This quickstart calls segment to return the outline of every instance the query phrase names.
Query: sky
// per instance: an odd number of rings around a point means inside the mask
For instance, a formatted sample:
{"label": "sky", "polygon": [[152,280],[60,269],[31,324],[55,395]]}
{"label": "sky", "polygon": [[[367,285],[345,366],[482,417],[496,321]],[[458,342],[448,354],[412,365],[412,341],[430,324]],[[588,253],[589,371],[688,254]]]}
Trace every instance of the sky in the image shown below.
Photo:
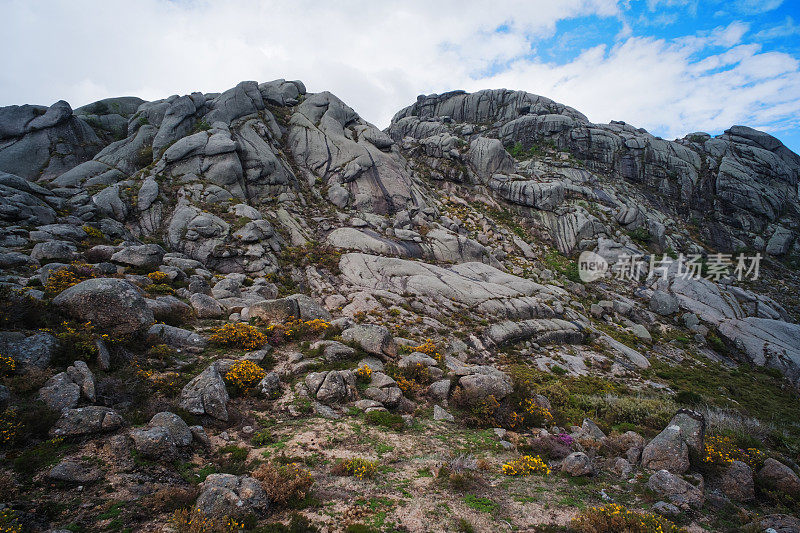
{"label": "sky", "polygon": [[310,92],[331,91],[367,120],[384,129],[398,110],[413,103],[418,95],[461,89],[469,91],[492,88],[518,89],[542,95],[578,109],[596,124],[619,119],[670,140],[701,130],[715,135],[738,123],[769,132],[800,153],[800,0],[558,0],[496,1],[442,0],[367,1],[173,0],[0,0],[6,46],[0,58],[0,105],[31,103],[48,105],[63,98],[75,108],[105,97],[132,95],[151,100],[197,91],[218,93],[244,80],[301,79]]}

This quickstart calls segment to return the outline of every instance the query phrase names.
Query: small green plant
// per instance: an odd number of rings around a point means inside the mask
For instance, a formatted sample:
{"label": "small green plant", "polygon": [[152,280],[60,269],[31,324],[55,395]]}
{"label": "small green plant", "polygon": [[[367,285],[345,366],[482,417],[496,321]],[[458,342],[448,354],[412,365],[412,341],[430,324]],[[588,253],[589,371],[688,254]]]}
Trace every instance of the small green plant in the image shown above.
{"label": "small green plant", "polygon": [[401,415],[384,411],[371,411],[365,415],[365,419],[369,424],[387,428],[397,431],[402,431],[405,427],[405,421]]}
{"label": "small green plant", "polygon": [[275,443],[275,439],[271,432],[267,429],[264,429],[254,434],[251,440],[252,446],[261,447]]}
{"label": "small green plant", "polygon": [[476,510],[487,513],[494,513],[498,509],[499,505],[491,499],[487,497],[478,497],[472,494],[467,494],[464,498],[464,503],[469,507]]}

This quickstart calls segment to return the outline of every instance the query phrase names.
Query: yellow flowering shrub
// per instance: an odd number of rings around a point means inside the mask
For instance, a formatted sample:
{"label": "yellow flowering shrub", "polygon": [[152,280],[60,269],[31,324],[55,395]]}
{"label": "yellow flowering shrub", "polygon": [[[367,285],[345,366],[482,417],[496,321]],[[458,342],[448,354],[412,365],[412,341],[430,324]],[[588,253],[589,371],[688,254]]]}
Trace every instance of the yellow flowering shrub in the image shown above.
{"label": "yellow flowering shrub", "polygon": [[502,466],[502,474],[509,476],[524,476],[534,474],[550,475],[551,470],[545,462],[538,456],[525,455]]}
{"label": "yellow flowering shrub", "polygon": [[8,409],[0,415],[0,446],[4,446],[12,444],[19,435],[22,428],[22,424],[16,411]]}
{"label": "yellow flowering shrub", "polygon": [[417,346],[411,347],[411,351],[415,352],[419,352],[429,356],[439,361],[442,361],[444,356],[439,351],[436,345],[432,339],[428,338],[425,342]]}
{"label": "yellow flowering shrub", "polygon": [[9,375],[13,373],[16,369],[17,364],[15,360],[11,357],[1,354],[0,355],[0,374],[5,375]]}
{"label": "yellow flowering shrub", "polygon": [[12,509],[3,509],[0,513],[0,533],[21,533],[23,529],[22,525],[19,521],[16,512]]}
{"label": "yellow flowering shrub", "polygon": [[371,376],[372,370],[369,366],[365,364],[365,365],[357,369],[354,373],[356,377],[359,381],[365,382],[370,380]]}
{"label": "yellow flowering shrub", "polygon": [[[53,334],[58,340],[61,348],[59,358],[63,362],[71,364],[75,360],[91,361],[97,354],[98,349],[95,343],[97,337],[94,326],[91,322],[80,323],[63,321],[58,328]],[[106,335],[100,335],[107,344],[111,339]]]}
{"label": "yellow flowering shrub", "polygon": [[232,518],[226,517],[217,518],[208,516],[198,509],[183,509],[174,512],[171,519],[172,524],[176,530],[182,533],[237,533],[245,528],[245,524]]}
{"label": "yellow flowering shrub", "polygon": [[255,363],[248,360],[239,360],[232,364],[224,378],[227,383],[240,391],[245,391],[255,386],[263,379],[266,374],[265,370]]}
{"label": "yellow flowering shrub", "polygon": [[155,271],[147,274],[147,277],[155,284],[163,284],[169,282],[169,276],[167,273],[159,271]]}
{"label": "yellow flowering shrub", "polygon": [[99,240],[103,240],[104,238],[103,233],[98,229],[88,225],[85,225],[81,227],[87,235],[86,239]]}
{"label": "yellow flowering shrub", "polygon": [[667,519],[655,514],[629,510],[620,504],[612,503],[601,507],[593,507],[585,510],[572,520],[571,525],[575,530],[581,533],[676,533],[683,530]]}
{"label": "yellow flowering shrub", "polygon": [[710,435],[705,438],[704,445],[705,453],[702,461],[708,466],[723,468],[738,460],[746,463],[754,470],[761,467],[766,458],[765,454],[759,450],[754,448],[743,449],[736,446],[732,438],[724,435]]}
{"label": "yellow flowering shrub", "polygon": [[277,346],[295,340],[299,340],[324,335],[331,326],[327,321],[320,319],[315,319],[307,321],[298,319],[289,321],[283,324],[270,324],[266,329],[268,341],[271,345]]}
{"label": "yellow flowering shrub", "polygon": [[93,269],[90,265],[83,263],[75,262],[66,267],[61,268],[51,273],[48,278],[45,284],[44,289],[45,294],[49,297],[53,297],[70,287],[87,280],[96,277]]}
{"label": "yellow flowering shrub", "polygon": [[254,350],[260,348],[267,343],[267,337],[255,327],[247,324],[239,323],[228,323],[214,330],[209,339],[211,342],[220,346],[241,348],[250,350]]}
{"label": "yellow flowering shrub", "polygon": [[362,458],[357,457],[351,459],[345,460],[334,467],[333,472],[336,475],[349,475],[362,480],[372,478],[377,472],[378,463]]}

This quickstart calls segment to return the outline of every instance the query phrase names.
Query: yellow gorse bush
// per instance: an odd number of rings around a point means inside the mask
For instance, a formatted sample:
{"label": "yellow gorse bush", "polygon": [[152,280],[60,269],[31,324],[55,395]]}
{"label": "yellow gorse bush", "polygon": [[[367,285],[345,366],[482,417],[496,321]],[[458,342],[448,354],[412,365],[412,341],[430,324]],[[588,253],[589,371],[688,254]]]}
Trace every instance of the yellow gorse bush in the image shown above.
{"label": "yellow gorse bush", "polygon": [[436,345],[432,339],[428,338],[425,342],[419,345],[409,348],[414,352],[419,352],[440,361],[443,359],[443,355],[439,352]]}
{"label": "yellow gorse bush", "polygon": [[255,386],[264,378],[266,374],[265,370],[252,361],[246,360],[239,360],[232,364],[224,378],[226,382],[242,390],[246,390]]}
{"label": "yellow gorse bush", "polygon": [[21,523],[19,521],[15,511],[11,509],[3,509],[0,513],[0,533],[21,533],[23,530]]}
{"label": "yellow gorse bush", "polygon": [[0,354],[0,374],[4,375],[8,375],[13,373],[16,369],[17,363],[12,357]]}
{"label": "yellow gorse bush", "polygon": [[1,414],[0,415],[0,445],[9,445],[18,437],[23,427],[15,410],[8,410]]}
{"label": "yellow gorse bush", "polygon": [[550,475],[551,470],[543,460],[538,456],[525,455],[502,466],[502,474],[509,476],[524,476],[532,474]]}
{"label": "yellow gorse bush", "polygon": [[342,466],[349,475],[361,480],[371,478],[377,473],[378,462],[368,460],[363,458],[353,458],[345,461]]}
{"label": "yellow gorse bush", "polygon": [[370,380],[372,370],[369,366],[365,364],[365,365],[359,368],[355,372],[355,377],[361,381],[366,381]]}
{"label": "yellow gorse bush", "polygon": [[736,446],[731,437],[720,435],[711,435],[705,437],[704,447],[705,451],[703,461],[710,465],[718,467],[725,467],[737,460],[744,462],[749,465],[752,469],[756,469],[760,467],[766,458],[764,453],[757,449],[753,448],[742,449]]}
{"label": "yellow gorse bush", "polygon": [[650,513],[629,510],[620,504],[612,503],[601,507],[593,507],[585,510],[572,520],[572,527],[580,533],[672,533],[684,531],[670,521],[660,516]]}
{"label": "yellow gorse bush", "polygon": [[147,277],[155,284],[161,284],[165,283],[169,281],[169,276],[167,273],[159,271],[155,271],[147,274]]}
{"label": "yellow gorse bush", "polygon": [[199,509],[190,510],[188,509],[174,511],[171,521],[178,532],[185,533],[237,533],[245,529],[245,524],[232,518],[226,517],[219,518],[211,517],[205,514]]}
{"label": "yellow gorse bush", "polygon": [[247,324],[239,323],[232,324],[228,323],[216,329],[209,337],[210,341],[220,346],[235,347],[252,350],[260,348],[267,343],[267,337],[255,327]]}

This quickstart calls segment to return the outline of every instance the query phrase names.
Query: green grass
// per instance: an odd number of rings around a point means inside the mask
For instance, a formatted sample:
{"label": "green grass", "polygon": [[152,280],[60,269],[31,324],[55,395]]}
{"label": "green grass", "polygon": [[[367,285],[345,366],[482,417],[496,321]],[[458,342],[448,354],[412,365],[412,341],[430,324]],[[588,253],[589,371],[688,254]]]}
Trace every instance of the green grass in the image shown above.
{"label": "green grass", "polygon": [[469,507],[476,510],[487,513],[494,513],[499,508],[499,504],[487,497],[478,497],[468,493],[464,498],[464,503]]}

